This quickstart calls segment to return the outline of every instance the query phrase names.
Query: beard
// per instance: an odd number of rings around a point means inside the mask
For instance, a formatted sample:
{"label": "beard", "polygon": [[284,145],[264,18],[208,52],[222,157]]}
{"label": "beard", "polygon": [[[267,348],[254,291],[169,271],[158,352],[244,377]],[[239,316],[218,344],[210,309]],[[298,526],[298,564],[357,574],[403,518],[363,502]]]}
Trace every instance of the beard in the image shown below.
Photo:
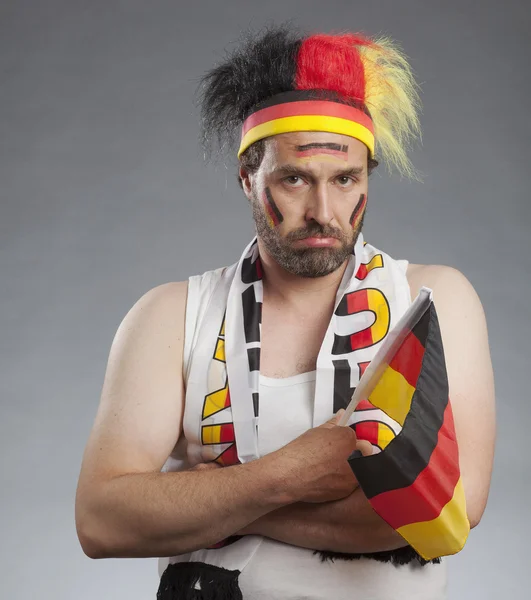
{"label": "beard", "polygon": [[[337,270],[348,258],[353,252],[354,247],[362,228],[364,215],[359,221],[358,226],[347,235],[340,229],[321,225],[315,221],[310,221],[306,227],[292,231],[282,238],[277,228],[271,228],[261,202],[253,194],[252,210],[258,236],[273,259],[285,270],[294,275],[310,278],[316,278],[325,276]],[[340,243],[340,247],[325,247],[313,248],[293,247],[293,242],[310,237],[330,237],[338,239]]]}

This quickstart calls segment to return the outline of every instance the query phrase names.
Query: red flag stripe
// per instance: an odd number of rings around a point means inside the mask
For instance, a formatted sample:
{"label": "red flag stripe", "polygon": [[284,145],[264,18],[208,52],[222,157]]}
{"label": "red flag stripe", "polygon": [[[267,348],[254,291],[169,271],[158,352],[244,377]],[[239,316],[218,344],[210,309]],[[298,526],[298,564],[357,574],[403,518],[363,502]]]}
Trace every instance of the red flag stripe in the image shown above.
{"label": "red flag stripe", "polygon": [[417,382],[422,366],[422,362],[424,354],[424,347],[414,334],[410,332],[405,339],[400,349],[389,363],[390,367],[402,375],[413,388],[416,388]]}
{"label": "red flag stripe", "polygon": [[456,443],[453,416],[450,403],[448,403],[444,414],[444,420],[438,435],[438,441],[428,464],[411,486],[386,492],[373,497],[370,501],[375,511],[382,515],[386,515],[385,520],[394,530],[410,523],[428,521],[434,519],[439,515],[443,507],[452,499],[455,487],[460,477],[458,454],[458,448]]}

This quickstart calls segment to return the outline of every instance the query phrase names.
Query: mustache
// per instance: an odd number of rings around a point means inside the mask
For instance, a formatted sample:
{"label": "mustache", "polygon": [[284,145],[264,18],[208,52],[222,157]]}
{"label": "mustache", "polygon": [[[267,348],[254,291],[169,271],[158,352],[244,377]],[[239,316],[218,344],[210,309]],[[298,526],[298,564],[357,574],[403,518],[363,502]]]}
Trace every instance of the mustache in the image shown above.
{"label": "mustache", "polygon": [[342,240],[344,236],[343,232],[335,228],[321,225],[316,223],[308,227],[290,232],[285,238],[289,241],[295,241],[305,239],[309,237],[328,238],[334,238],[340,240]]}

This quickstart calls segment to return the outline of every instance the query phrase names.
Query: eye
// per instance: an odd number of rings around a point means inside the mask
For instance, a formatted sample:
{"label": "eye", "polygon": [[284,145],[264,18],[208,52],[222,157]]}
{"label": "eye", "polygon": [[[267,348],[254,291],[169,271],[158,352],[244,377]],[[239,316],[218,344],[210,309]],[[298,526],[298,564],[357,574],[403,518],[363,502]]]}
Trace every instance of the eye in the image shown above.
{"label": "eye", "polygon": [[300,184],[304,182],[303,181],[300,176],[294,175],[293,175],[286,177],[283,181],[289,185],[291,187],[300,187]]}
{"label": "eye", "polygon": [[353,184],[357,181],[353,178],[348,176],[339,176],[337,179],[338,184],[339,182],[340,187],[346,187],[351,184]]}

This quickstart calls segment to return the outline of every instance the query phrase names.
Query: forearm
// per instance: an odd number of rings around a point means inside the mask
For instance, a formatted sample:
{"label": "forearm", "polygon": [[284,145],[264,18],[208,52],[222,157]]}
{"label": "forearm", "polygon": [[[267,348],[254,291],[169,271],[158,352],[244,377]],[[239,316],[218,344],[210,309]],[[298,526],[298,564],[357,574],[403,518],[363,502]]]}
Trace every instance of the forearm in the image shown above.
{"label": "forearm", "polygon": [[241,533],[261,535],[296,546],[318,550],[351,553],[368,553],[395,549],[407,545],[406,541],[382,519],[374,511],[359,487],[351,495],[342,500],[317,504],[300,502],[283,507],[265,515],[245,528]]}
{"label": "forearm", "polygon": [[271,468],[262,461],[221,469],[172,473],[138,473],[119,476],[97,486],[97,492],[92,492],[77,510],[78,533],[85,552],[94,558],[115,557],[142,557],[171,556],[210,546],[231,535],[266,514],[293,501]]}

